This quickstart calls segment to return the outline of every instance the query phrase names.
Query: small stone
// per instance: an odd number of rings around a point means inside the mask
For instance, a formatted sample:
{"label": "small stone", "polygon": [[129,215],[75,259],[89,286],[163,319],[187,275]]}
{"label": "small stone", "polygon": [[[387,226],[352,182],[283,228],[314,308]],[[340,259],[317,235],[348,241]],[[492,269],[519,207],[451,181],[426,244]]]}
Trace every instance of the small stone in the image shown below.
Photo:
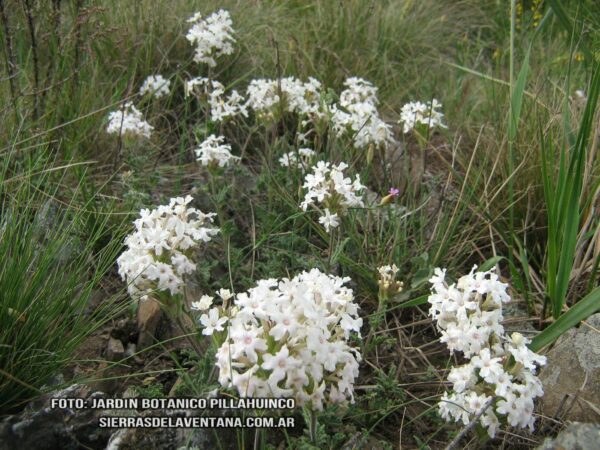
{"label": "small stone", "polygon": [[136,344],[132,343],[128,343],[125,352],[125,356],[129,357],[133,356],[136,352]]}
{"label": "small stone", "polygon": [[111,337],[108,342],[106,352],[106,356],[108,360],[113,361],[118,361],[124,358],[125,352],[122,342],[118,339]]}
{"label": "small stone", "polygon": [[567,428],[560,432],[554,439],[550,438],[546,438],[543,444],[536,449],[539,450],[596,450],[600,441],[600,425],[596,424],[573,422]]}
{"label": "small stone", "polygon": [[180,377],[178,377],[168,393],[168,397],[173,398],[173,397],[177,397],[178,389],[179,391],[180,387],[184,385],[184,380]]}
{"label": "small stone", "polygon": [[159,302],[152,298],[146,298],[148,299],[138,301],[137,320],[139,333],[137,345],[141,350],[145,348],[153,343],[157,328],[161,315],[161,308]]}

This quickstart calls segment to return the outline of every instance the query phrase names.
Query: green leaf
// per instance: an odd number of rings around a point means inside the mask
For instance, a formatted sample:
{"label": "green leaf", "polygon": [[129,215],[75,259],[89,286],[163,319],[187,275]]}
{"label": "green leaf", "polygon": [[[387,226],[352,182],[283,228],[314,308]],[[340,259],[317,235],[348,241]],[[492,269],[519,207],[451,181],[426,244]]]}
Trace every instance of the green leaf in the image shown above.
{"label": "green leaf", "polygon": [[428,267],[429,268],[424,268],[417,270],[411,280],[411,289],[415,289],[421,286],[427,282],[431,277],[433,272],[432,268]]}
{"label": "green leaf", "polygon": [[395,308],[405,308],[417,306],[427,303],[427,300],[429,296],[429,294],[427,294],[408,301],[396,306]]}
{"label": "green leaf", "polygon": [[332,264],[336,264],[340,258],[343,252],[345,247],[351,239],[351,238],[348,237],[343,240],[341,244],[334,248],[333,254],[332,255],[331,262]]}
{"label": "green leaf", "polygon": [[535,337],[529,346],[531,350],[538,351],[544,347],[552,343],[565,332],[590,316],[600,310],[600,286],[591,292],[577,303],[551,325]]}
{"label": "green leaf", "polygon": [[501,261],[505,259],[503,256],[496,256],[491,258],[490,258],[484,262],[479,266],[478,271],[484,272],[490,270],[494,267]]}
{"label": "green leaf", "polygon": [[531,45],[527,51],[520,71],[515,84],[511,99],[511,116],[509,119],[509,139],[511,142],[515,140],[518,128],[518,125],[520,116],[527,77],[530,66],[529,62],[531,49]]}

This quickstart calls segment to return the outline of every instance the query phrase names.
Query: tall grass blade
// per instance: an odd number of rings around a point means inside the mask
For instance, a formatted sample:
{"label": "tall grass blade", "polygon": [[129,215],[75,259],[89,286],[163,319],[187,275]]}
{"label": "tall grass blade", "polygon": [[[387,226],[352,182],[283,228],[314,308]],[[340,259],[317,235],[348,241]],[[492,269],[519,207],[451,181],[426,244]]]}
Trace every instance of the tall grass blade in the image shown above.
{"label": "tall grass blade", "polygon": [[544,330],[533,339],[530,345],[530,349],[537,352],[546,346],[552,343],[565,332],[590,316],[600,310],[600,287],[595,289],[577,303],[551,325]]}
{"label": "tall grass blade", "polygon": [[553,318],[558,318],[566,301],[570,278],[573,267],[580,225],[581,207],[581,199],[588,143],[594,126],[594,120],[600,88],[600,63],[596,63],[592,76],[588,97],[582,120],[574,146],[567,152],[566,145],[562,147],[559,163],[558,176],[555,181],[551,163],[554,159],[551,141],[549,146],[546,139],[542,139],[542,164],[543,184],[548,213],[547,293],[551,305]]}

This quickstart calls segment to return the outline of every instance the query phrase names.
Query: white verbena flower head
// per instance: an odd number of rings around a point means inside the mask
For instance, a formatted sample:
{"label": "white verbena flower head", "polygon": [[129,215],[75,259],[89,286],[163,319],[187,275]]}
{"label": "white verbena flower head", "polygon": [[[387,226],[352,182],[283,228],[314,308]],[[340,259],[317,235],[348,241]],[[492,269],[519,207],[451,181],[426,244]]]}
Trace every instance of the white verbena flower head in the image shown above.
{"label": "white verbena flower head", "polygon": [[313,119],[322,117],[326,114],[321,107],[321,83],[313,78],[309,78],[308,82],[303,82],[293,77],[288,77],[277,80],[267,79],[256,79],[251,81],[247,89],[247,105],[260,119],[271,120],[277,117],[279,107],[283,111],[309,117]]}
{"label": "white verbena flower head", "polygon": [[[312,168],[313,172],[306,175],[303,188],[307,189],[304,199],[300,205],[303,211],[307,210],[309,205],[322,206],[326,211],[325,215],[318,221],[326,225],[326,229],[337,226],[338,222],[337,220],[338,216],[346,212],[347,208],[364,206],[362,195],[358,192],[365,188],[360,181],[360,176],[357,174],[354,181],[344,175],[344,171],[348,166],[343,162],[337,165],[332,165],[328,162],[320,161]],[[335,219],[331,218],[330,211],[335,212]]]}
{"label": "white verbena flower head", "polygon": [[205,63],[210,67],[216,67],[216,60],[219,56],[232,54],[234,50],[233,45],[235,42],[233,35],[232,21],[229,12],[225,10],[220,10],[213,13],[204,19],[199,13],[194,14],[188,21],[192,25],[186,36],[189,42],[196,47],[195,49],[194,62]]}
{"label": "white verbena flower head", "polygon": [[[145,296],[154,291],[167,291],[171,296],[180,293],[184,285],[183,276],[191,273],[197,269],[191,258],[193,250],[203,242],[208,242],[220,231],[207,225],[213,221],[214,213],[206,214],[197,209],[188,206],[192,200],[191,196],[172,198],[169,204],[160,206],[154,210],[142,209],[139,218],[134,222],[136,230],[125,239],[127,250],[120,255],[117,261],[120,275],[128,284],[129,293],[133,297]],[[201,300],[198,309],[204,309],[207,300]]]}
{"label": "white verbena flower head", "polygon": [[447,421],[460,421],[466,425],[489,403],[489,407],[482,415],[481,422],[491,437],[495,435],[500,423],[498,416],[504,416],[511,426],[528,427],[533,430],[534,422],[533,411],[535,398],[543,395],[542,384],[535,374],[537,365],[545,365],[546,358],[531,351],[527,346],[530,341],[517,332],[508,339],[502,325],[502,305],[512,300],[506,292],[508,285],[501,282],[493,271],[476,272],[474,267],[469,274],[460,278],[456,284],[448,285],[445,280],[445,270],[435,269],[434,275],[430,280],[433,286],[428,300],[431,306],[429,313],[442,335],[441,342],[445,343],[451,352],[459,351],[469,360],[466,364],[452,368],[447,378],[453,385],[453,393],[445,393],[439,405],[440,415]]}
{"label": "white verbena flower head", "polygon": [[108,134],[133,135],[137,135],[149,138],[154,128],[147,122],[145,121],[141,112],[130,102],[126,102],[121,110],[110,112],[108,117],[109,123],[106,130]]}
{"label": "white verbena flower head", "polygon": [[358,77],[350,77],[344,83],[346,89],[341,92],[339,105],[332,105],[330,109],[333,128],[338,137],[345,136],[352,136],[355,147],[361,149],[371,146],[380,147],[385,147],[394,142],[391,126],[386,123],[381,119],[377,107],[378,103],[377,90],[370,82]]}
{"label": "white verbena flower head", "polygon": [[444,115],[439,109],[443,106],[438,100],[434,99],[431,102],[423,103],[418,101],[405,104],[402,108],[401,111],[399,123],[403,124],[403,132],[408,133],[416,127],[423,126],[426,128],[433,129],[437,127],[444,128],[448,128],[443,122]]}
{"label": "white verbena flower head", "polygon": [[[350,346],[348,341],[351,333],[359,333],[363,321],[358,316],[358,307],[354,302],[352,290],[344,286],[350,279],[325,274],[316,269],[302,273],[291,279],[270,279],[258,281],[257,286],[243,293],[237,294],[234,309],[222,314],[229,322],[225,341],[218,350],[216,365],[219,370],[219,381],[222,386],[235,388],[241,397],[294,397],[299,406],[307,405],[315,410],[322,410],[324,404],[354,402],[354,380],[358,375],[360,356],[358,349]],[[211,334],[217,330],[217,321],[207,316],[205,320],[211,327],[206,334]]]}
{"label": "white verbena flower head", "polygon": [[210,108],[211,120],[215,122],[220,122],[241,115],[247,118],[248,114],[245,99],[234,89],[226,96],[224,85],[217,81],[202,77],[196,77],[186,82],[184,92],[186,97],[192,94],[203,100],[207,101]]}
{"label": "white verbena flower head", "polygon": [[241,159],[238,157],[231,154],[231,145],[224,143],[224,136],[209,135],[195,150],[198,161],[204,166],[212,166],[225,167],[235,161]]}
{"label": "white verbena flower head", "polygon": [[149,94],[158,99],[164,96],[168,96],[170,92],[170,80],[166,80],[162,75],[158,74],[159,75],[152,75],[148,76],[142,85],[140,89],[140,94],[143,95]]}

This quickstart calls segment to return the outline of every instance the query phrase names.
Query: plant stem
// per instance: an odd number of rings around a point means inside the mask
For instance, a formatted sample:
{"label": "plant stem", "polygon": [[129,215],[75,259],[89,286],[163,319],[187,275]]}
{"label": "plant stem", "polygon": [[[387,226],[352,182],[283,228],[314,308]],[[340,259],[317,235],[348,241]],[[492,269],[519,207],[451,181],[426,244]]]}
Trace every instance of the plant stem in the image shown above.
{"label": "plant stem", "polygon": [[334,238],[334,234],[335,230],[331,228],[331,232],[329,234],[328,256],[327,265],[327,271],[331,273],[331,266],[333,249],[334,245],[333,244]]}
{"label": "plant stem", "polygon": [[175,322],[179,330],[193,349],[199,356],[203,355],[205,353],[205,349],[201,347],[199,343],[187,332],[186,327],[180,317],[176,317]]}
{"label": "plant stem", "polygon": [[451,450],[457,447],[461,440],[478,422],[481,417],[490,406],[494,400],[492,397],[481,409],[466,427],[464,427],[461,431],[448,445],[444,450]]}
{"label": "plant stem", "polygon": [[315,445],[316,445],[317,441],[317,417],[315,411],[311,409],[310,412],[310,419],[309,430],[311,442]]}

